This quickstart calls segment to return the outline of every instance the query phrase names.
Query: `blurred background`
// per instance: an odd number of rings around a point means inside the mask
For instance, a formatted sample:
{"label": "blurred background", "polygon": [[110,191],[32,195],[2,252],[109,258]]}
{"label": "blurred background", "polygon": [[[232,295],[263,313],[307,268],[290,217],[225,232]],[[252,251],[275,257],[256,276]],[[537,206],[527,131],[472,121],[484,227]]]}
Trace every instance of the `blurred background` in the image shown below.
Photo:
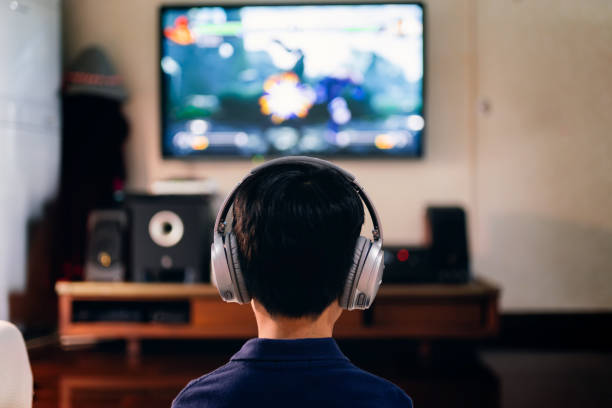
{"label": "blurred background", "polygon": [[[169,30],[184,27],[196,42],[181,44],[186,59],[197,46],[227,51],[235,32],[224,32],[228,20],[192,21],[189,11],[203,2],[142,0],[0,0],[0,211],[0,319],[14,323],[25,337],[34,376],[35,406],[166,406],[187,381],[224,363],[255,330],[248,311],[223,305],[208,281],[208,232],[220,201],[251,168],[273,155],[302,153],[325,157],[353,173],[369,193],[383,222],[389,276],[372,311],[361,314],[346,313],[337,330],[341,348],[355,363],[400,385],[419,406],[544,406],[558,403],[600,408],[612,404],[609,387],[612,337],[605,328],[612,322],[612,115],[612,5],[609,1],[431,0],[413,6],[420,26],[403,32],[393,17],[375,33],[395,32],[394,52],[403,52],[402,44],[417,44],[410,52],[422,69],[403,90],[415,91],[420,103],[395,108],[390,115],[421,118],[412,134],[420,148],[385,156],[385,143],[403,143],[387,128],[369,148],[350,152],[294,151],[274,141],[283,133],[269,133],[276,150],[216,156],[169,154],[163,148],[172,111],[167,98],[171,84],[168,72],[169,45],[183,41]],[[206,150],[216,134],[205,133],[216,117],[191,112],[190,150]],[[356,119],[356,107],[346,93],[372,89],[362,78],[335,71],[324,78],[344,87],[338,95]],[[270,112],[270,123],[291,134],[301,127],[299,110],[281,121]],[[320,102],[340,147],[339,125],[330,100],[312,99],[313,111]],[[348,7],[340,24],[358,19],[355,8]],[[217,69],[203,56],[201,75]],[[376,78],[394,84],[391,67]],[[297,75],[304,84],[298,97],[308,97],[307,78]],[[247,109],[265,113],[257,97]],[[231,126],[235,137],[243,125],[238,121]],[[278,72],[298,72],[298,63]],[[299,53],[286,44],[283,53]],[[368,53],[385,55],[374,47]],[[303,61],[308,72],[308,52]]]}

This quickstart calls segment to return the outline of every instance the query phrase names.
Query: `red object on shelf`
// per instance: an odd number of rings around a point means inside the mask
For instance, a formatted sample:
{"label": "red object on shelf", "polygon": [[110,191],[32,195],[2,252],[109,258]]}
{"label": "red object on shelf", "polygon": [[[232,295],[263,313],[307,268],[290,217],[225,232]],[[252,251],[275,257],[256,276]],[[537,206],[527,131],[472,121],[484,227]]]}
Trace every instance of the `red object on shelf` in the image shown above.
{"label": "red object on shelf", "polygon": [[403,262],[407,261],[410,255],[408,250],[406,249],[400,249],[397,253],[396,255],[397,259],[401,262]]}

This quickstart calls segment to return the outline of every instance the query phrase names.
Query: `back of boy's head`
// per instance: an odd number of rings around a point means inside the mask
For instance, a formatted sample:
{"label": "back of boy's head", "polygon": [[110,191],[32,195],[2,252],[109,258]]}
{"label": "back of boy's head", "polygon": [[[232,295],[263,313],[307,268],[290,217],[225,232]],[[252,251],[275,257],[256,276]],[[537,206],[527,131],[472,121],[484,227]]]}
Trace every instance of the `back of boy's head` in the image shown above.
{"label": "back of boy's head", "polygon": [[357,193],[348,180],[336,170],[302,163],[277,165],[263,170],[241,185],[236,195],[233,207],[233,228],[238,244],[241,266],[249,293],[264,306],[272,316],[297,317],[315,317],[340,296],[352,261],[354,248],[364,220],[363,204]]}

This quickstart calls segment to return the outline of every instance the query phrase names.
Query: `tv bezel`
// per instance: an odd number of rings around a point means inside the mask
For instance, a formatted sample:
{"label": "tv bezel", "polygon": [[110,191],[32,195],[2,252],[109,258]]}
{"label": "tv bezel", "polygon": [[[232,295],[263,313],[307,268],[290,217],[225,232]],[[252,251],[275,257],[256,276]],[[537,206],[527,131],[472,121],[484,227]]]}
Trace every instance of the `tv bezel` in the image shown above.
{"label": "tv bezel", "polygon": [[425,120],[425,127],[421,130],[419,147],[415,154],[397,155],[390,155],[381,151],[373,151],[363,155],[351,153],[315,154],[307,154],[325,159],[366,160],[374,159],[397,160],[420,160],[424,158],[426,137],[428,127],[426,111],[427,93],[427,25],[427,15],[425,3],[418,1],[403,1],[399,0],[383,1],[351,1],[341,0],[332,2],[328,1],[313,1],[263,2],[255,1],[251,2],[247,0],[242,2],[225,2],[221,1],[168,4],[161,4],[158,9],[158,53],[156,63],[158,71],[159,90],[158,94],[159,122],[160,127],[159,134],[159,140],[161,153],[163,161],[248,161],[258,157],[264,160],[292,155],[278,154],[254,155],[250,156],[234,155],[191,155],[181,156],[168,152],[164,147],[164,132],[166,128],[165,107],[165,102],[168,91],[164,79],[164,73],[161,66],[161,60],[163,56],[163,19],[164,11],[170,9],[174,10],[207,7],[235,8],[265,6],[269,7],[280,6],[309,6],[318,5],[322,6],[347,5],[379,5],[394,4],[417,5],[422,9],[423,38],[422,57],[423,65],[422,88],[422,106],[421,115]]}

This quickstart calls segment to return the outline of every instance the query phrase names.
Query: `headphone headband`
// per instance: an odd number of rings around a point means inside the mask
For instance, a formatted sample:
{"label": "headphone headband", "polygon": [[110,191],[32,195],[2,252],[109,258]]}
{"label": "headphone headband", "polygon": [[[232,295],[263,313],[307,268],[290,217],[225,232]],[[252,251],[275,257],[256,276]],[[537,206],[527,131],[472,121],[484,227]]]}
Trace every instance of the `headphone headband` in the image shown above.
{"label": "headphone headband", "polygon": [[214,231],[223,234],[225,231],[225,220],[237,192],[241,184],[261,171],[273,166],[287,164],[309,164],[321,168],[330,168],[337,171],[341,174],[349,181],[363,201],[373,222],[373,235],[374,241],[382,240],[383,236],[381,224],[376,209],[372,204],[367,194],[351,173],[330,162],[316,158],[305,156],[289,156],[271,160],[260,165],[251,170],[234,188],[224,201],[220,211],[218,213],[215,222]]}
{"label": "headphone headband", "polygon": [[349,181],[354,181],[356,177],[344,169],[328,161],[312,157],[304,156],[288,156],[286,157],[277,158],[264,163],[251,170],[248,177],[266,168],[277,165],[288,164],[309,164],[323,168],[331,168],[343,174]]}

